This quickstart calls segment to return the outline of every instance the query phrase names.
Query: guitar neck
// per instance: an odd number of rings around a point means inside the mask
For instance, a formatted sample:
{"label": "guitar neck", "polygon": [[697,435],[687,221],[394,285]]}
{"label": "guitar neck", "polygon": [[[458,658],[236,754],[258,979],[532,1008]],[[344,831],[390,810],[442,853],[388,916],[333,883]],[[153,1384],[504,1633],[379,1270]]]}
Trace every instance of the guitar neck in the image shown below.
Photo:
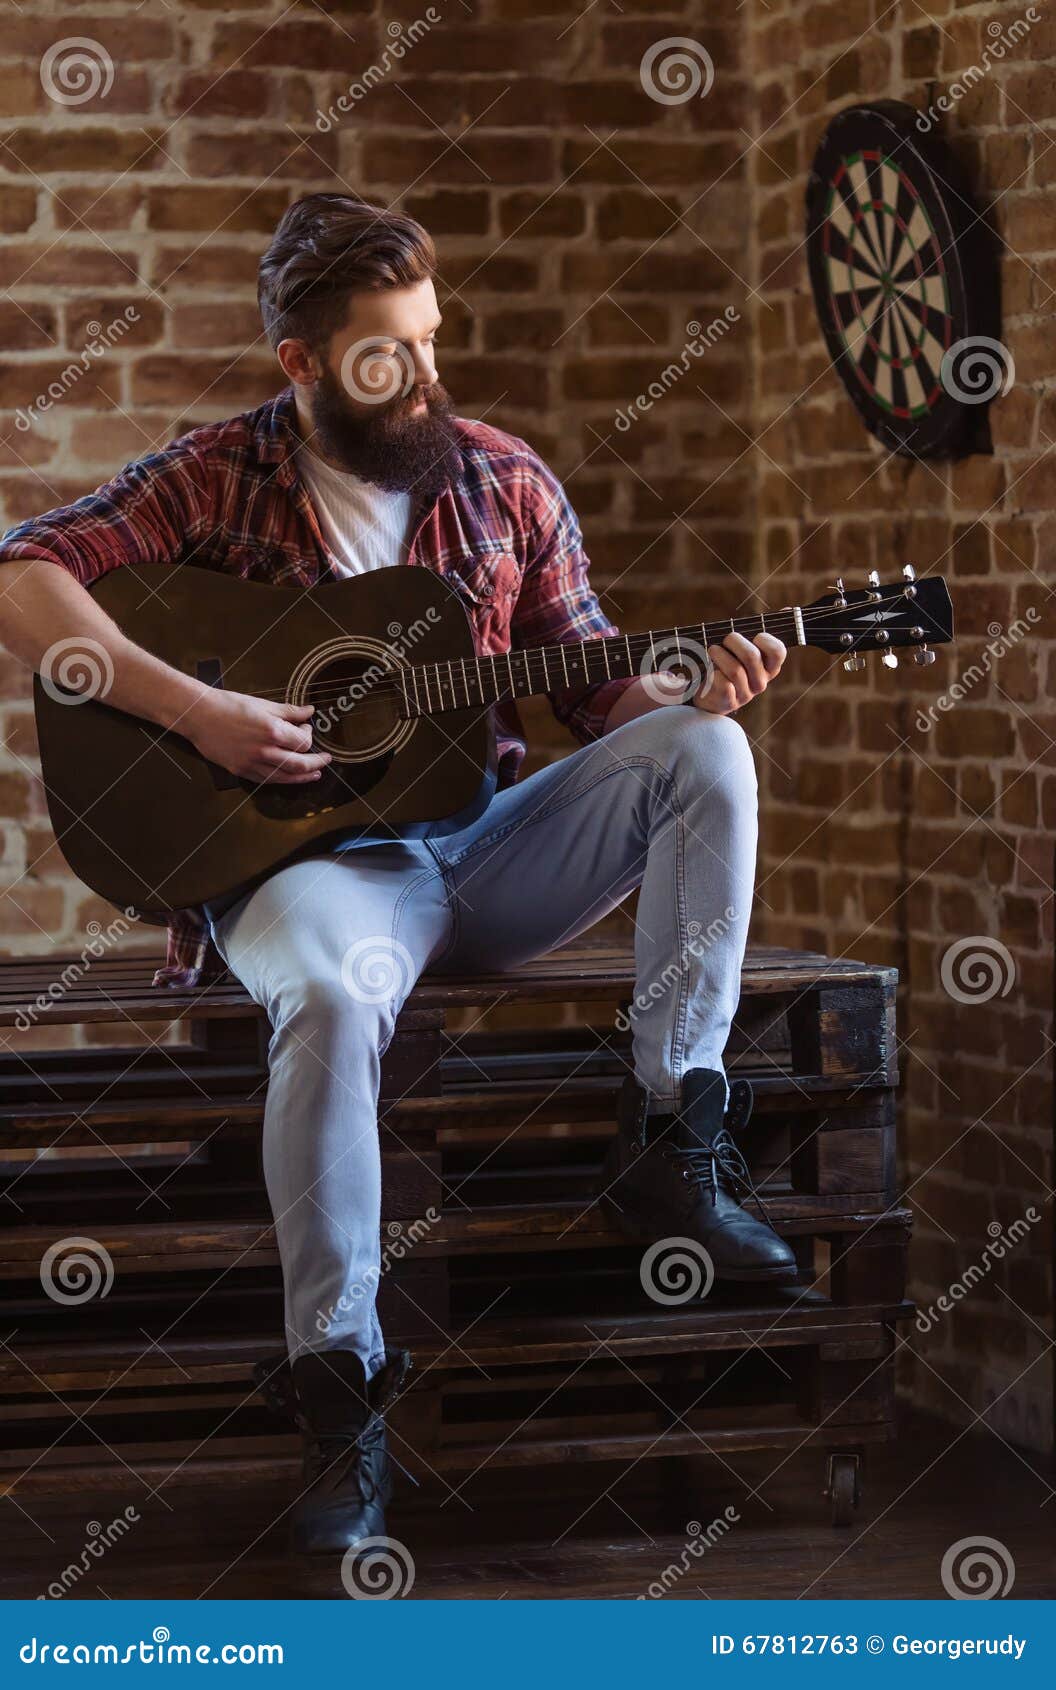
{"label": "guitar neck", "polygon": [[411,665],[400,671],[399,683],[405,696],[407,715],[415,716],[496,704],[500,701],[656,672],[662,668],[686,666],[691,672],[704,670],[704,656],[709,646],[718,645],[733,631],[751,640],[761,632],[772,632],[788,646],[807,644],[801,608],[791,607],[773,613],[585,641],[563,643],[465,660]]}

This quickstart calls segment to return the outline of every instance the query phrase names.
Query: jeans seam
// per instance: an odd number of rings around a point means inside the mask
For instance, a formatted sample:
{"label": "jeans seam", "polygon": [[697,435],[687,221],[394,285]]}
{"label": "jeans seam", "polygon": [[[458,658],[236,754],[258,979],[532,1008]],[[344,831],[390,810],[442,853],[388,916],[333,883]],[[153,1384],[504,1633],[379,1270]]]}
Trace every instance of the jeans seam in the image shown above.
{"label": "jeans seam", "polygon": [[[415,891],[437,876],[438,871],[434,869],[425,869],[404,887],[394,904],[390,927],[390,942],[394,952],[399,944],[398,932],[405,904]],[[394,998],[389,999],[390,1025],[389,1036],[379,1044],[379,1058],[384,1056],[393,1036],[398,1013]]]}

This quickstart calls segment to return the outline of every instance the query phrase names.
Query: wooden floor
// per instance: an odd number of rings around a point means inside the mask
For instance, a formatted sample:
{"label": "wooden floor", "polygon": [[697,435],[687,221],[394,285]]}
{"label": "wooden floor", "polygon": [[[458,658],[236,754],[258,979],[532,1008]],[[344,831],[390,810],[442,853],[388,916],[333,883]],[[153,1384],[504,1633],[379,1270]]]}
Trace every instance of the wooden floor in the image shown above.
{"label": "wooden floor", "polygon": [[[538,1474],[478,1474],[460,1499],[424,1507],[402,1496],[390,1513],[389,1534],[410,1548],[415,1563],[413,1598],[635,1598],[682,1561],[692,1519],[706,1529],[728,1509],[727,1530],[669,1582],[666,1599],[812,1597],[941,1598],[940,1565],[946,1549],[963,1538],[999,1539],[1015,1560],[1015,1597],[1052,1598],[1056,1593],[1056,1503],[1052,1467],[1037,1455],[1018,1456],[987,1431],[966,1436],[933,1422],[909,1422],[898,1445],[872,1451],[859,1523],[841,1532],[828,1524],[818,1454],[734,1456],[728,1467],[716,1460],[642,1462],[632,1472],[595,1465]],[[152,1498],[132,1484],[120,1493],[4,1501],[0,1507],[0,1599],[41,1595],[130,1504],[141,1518],[67,1589],[71,1598],[164,1596],[194,1598],[345,1597],[335,1568],[305,1574],[283,1553],[282,1490],[175,1491]]]}

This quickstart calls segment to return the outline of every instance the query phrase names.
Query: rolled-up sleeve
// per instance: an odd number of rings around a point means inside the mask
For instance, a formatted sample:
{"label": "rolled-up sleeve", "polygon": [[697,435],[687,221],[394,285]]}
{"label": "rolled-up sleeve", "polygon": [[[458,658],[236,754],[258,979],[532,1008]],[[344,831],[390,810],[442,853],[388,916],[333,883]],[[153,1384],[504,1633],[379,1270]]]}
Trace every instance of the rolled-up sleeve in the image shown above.
{"label": "rolled-up sleeve", "polygon": [[[563,487],[541,461],[533,458],[525,487],[527,550],[525,573],[511,627],[513,645],[518,648],[604,638],[618,635],[620,631],[605,615],[589,581],[589,561],[585,553],[579,524]],[[554,690],[547,695],[556,718],[584,744],[601,736],[613,704],[634,682],[634,677]]]}
{"label": "rolled-up sleeve", "polygon": [[17,559],[45,559],[64,567],[85,586],[121,564],[174,561],[201,537],[207,526],[207,502],[202,468],[193,453],[171,449],[132,463],[106,484],[71,504],[26,521],[0,537],[0,563]]}

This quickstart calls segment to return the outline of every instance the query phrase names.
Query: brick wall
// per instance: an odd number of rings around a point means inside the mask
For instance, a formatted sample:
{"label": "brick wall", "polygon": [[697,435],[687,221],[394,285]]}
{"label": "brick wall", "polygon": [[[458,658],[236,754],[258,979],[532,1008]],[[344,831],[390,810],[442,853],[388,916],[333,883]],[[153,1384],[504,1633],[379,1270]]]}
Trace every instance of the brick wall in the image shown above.
{"label": "brick wall", "polygon": [[[951,466],[889,457],[867,437],[828,364],[807,281],[802,243],[805,176],[826,118],[858,97],[887,95],[927,108],[1026,7],[856,0],[807,5],[771,0],[748,9],[758,142],[751,161],[756,285],[755,404],[759,590],[777,604],[814,596],[840,572],[856,586],[872,566],[891,578],[906,560],[949,577],[959,620],[959,640],[928,670],[905,664],[894,675],[872,658],[862,675],[805,658],[799,686],[775,699],[762,743],[766,812],[760,919],[769,937],[896,964],[904,971],[901,1014],[906,1091],[903,1138],[916,1225],[914,1293],[925,1307],[983,1257],[994,1227],[1021,1219],[1030,1204],[1043,1218],[928,1335],[914,1335],[905,1374],[917,1397],[957,1420],[982,1411],[1002,1434],[1044,1446],[1052,1428],[1048,1351],[1051,1155],[1052,829],[1056,814],[1055,716],[1046,695],[1056,673],[1050,558],[1054,508],[1052,311],[1056,270],[1056,22],[1046,16],[954,105],[943,126],[1008,246],[1002,261],[1004,339],[1019,369],[1015,389],[991,410],[994,452]],[[917,714],[983,657],[989,630],[1034,613],[1038,623],[949,711],[922,729]],[[977,977],[978,1001],[958,1002],[942,986],[942,958],[966,938],[969,953],[990,955],[1010,989],[990,996],[986,962]]]}
{"label": "brick wall", "polygon": [[[1052,427],[1044,327],[1054,223],[1045,122],[1055,114],[1048,25],[958,107],[951,128],[991,191],[1019,256],[1005,261],[1006,314],[1022,379],[994,414],[996,454],[955,469],[885,462],[864,436],[822,354],[800,250],[804,169],[827,113],[864,91],[914,97],[974,59],[985,23],[1018,7],[759,0],[719,10],[698,0],[603,0],[587,10],[555,0],[455,0],[435,8],[370,1],[164,0],[18,0],[0,42],[0,524],[74,497],[182,428],[258,402],[277,387],[252,300],[256,260],[283,206],[300,192],[343,185],[418,214],[439,238],[445,329],[441,373],[461,409],[527,436],[567,480],[610,611],[629,628],[813,595],[834,573],[941,564],[957,585],[962,626],[1005,625],[1032,604],[1048,619],[1041,555],[1051,482],[1042,451]],[[802,657],[768,714],[753,715],[766,804],[758,935],[896,962],[906,970],[907,1144],[918,1219],[917,1291],[927,1303],[981,1253],[991,1220],[1013,1221],[1051,1180],[1048,1157],[1049,845],[1042,828],[1056,808],[1040,639],[1023,646],[932,734],[913,732],[915,709],[979,649],[970,636],[929,673],[823,679],[824,666]],[[953,1419],[1000,1395],[993,1423],[1040,1444],[1048,1424],[1043,1364],[1019,1377],[1041,1346],[1030,1320],[1044,1321],[1046,1246],[1042,1226],[936,1331],[908,1383]],[[80,948],[88,921],[108,914],[68,876],[49,842],[24,677],[2,667],[0,944],[19,952]],[[1017,965],[1013,990],[983,1007],[956,1006],[939,986],[939,959],[955,936],[998,936]],[[645,92],[638,67],[654,42],[683,34],[707,49],[716,73],[707,97],[669,105]],[[41,57],[73,34],[99,43],[101,86],[78,104],[54,100],[42,86]],[[131,306],[138,318],[27,430],[18,416]],[[652,408],[636,404],[687,344],[689,322],[709,326],[728,311],[727,327]],[[527,712],[540,758],[565,748],[543,707]]]}

